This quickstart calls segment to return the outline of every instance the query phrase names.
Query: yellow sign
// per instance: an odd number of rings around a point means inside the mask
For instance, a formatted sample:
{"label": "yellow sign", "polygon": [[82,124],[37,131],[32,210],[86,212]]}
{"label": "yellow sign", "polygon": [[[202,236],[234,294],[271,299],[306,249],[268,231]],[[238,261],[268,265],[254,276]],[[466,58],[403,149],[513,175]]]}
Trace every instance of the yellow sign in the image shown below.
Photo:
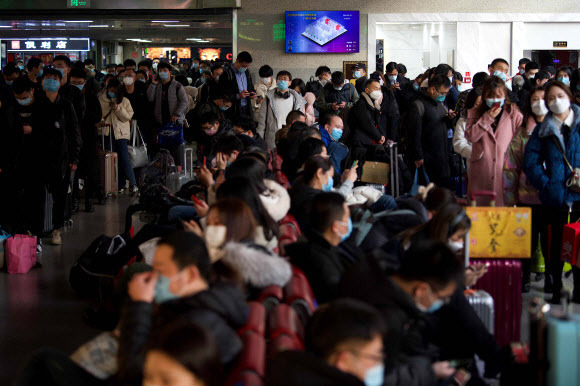
{"label": "yellow sign", "polygon": [[531,208],[485,207],[467,207],[466,211],[471,220],[472,224],[470,231],[469,250],[470,248],[470,258],[531,258]]}

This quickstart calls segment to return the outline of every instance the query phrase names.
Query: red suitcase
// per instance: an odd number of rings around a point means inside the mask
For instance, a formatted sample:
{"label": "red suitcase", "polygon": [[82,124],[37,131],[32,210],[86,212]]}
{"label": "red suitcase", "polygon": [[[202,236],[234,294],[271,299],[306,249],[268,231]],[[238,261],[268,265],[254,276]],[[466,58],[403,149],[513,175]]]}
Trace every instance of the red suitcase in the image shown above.
{"label": "red suitcase", "polygon": [[[483,290],[487,292],[493,297],[495,306],[495,312],[494,329],[496,342],[501,346],[505,346],[515,341],[521,341],[521,323],[522,301],[521,287],[522,275],[522,265],[520,259],[495,259],[470,259],[471,264],[483,263],[488,264],[488,273],[481,278],[473,288]],[[476,196],[487,196],[491,198],[491,205],[494,206],[495,198],[495,192],[472,192],[471,197],[472,205],[475,206]]]}

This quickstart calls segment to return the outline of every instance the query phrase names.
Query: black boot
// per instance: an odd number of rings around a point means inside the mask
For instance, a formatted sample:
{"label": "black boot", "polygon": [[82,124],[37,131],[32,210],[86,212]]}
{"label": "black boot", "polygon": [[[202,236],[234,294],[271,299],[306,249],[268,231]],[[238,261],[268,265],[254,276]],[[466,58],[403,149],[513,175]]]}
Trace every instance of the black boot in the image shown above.
{"label": "black boot", "polygon": [[80,208],[80,201],[79,199],[75,199],[73,200],[72,209],[72,213],[75,214],[79,212]]}
{"label": "black boot", "polygon": [[91,213],[95,212],[95,209],[91,199],[86,199],[85,202],[85,210],[87,213]]}

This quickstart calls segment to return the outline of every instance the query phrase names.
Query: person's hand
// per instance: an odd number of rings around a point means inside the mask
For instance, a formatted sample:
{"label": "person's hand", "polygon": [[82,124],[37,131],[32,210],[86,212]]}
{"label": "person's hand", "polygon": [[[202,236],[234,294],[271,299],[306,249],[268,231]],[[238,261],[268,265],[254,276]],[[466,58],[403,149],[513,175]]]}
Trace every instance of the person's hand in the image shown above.
{"label": "person's hand", "polygon": [[389,146],[395,143],[393,140],[386,140],[386,146]]}
{"label": "person's hand", "polygon": [[489,110],[488,113],[492,119],[494,119],[498,116],[502,109],[501,107],[497,107]]}
{"label": "person's hand", "polygon": [[345,103],[344,101],[340,103],[339,106],[341,108],[345,108],[346,106],[346,101]]}
{"label": "person's hand", "polygon": [[128,293],[130,297],[133,301],[140,302],[152,303],[154,299],[155,291],[155,287],[157,280],[158,275],[154,272],[145,272],[143,273],[139,273],[134,275],[128,285]]}
{"label": "person's hand", "polygon": [[393,92],[394,91],[398,89],[400,90],[400,85],[399,83],[395,83],[391,85],[390,88]]}
{"label": "person's hand", "polygon": [[383,136],[382,135],[378,143],[381,145],[383,145],[385,142],[385,137]]}
{"label": "person's hand", "polygon": [[475,285],[479,279],[485,275],[488,271],[488,266],[482,263],[471,265],[465,270],[465,285],[468,287]]}
{"label": "person's hand", "polygon": [[251,100],[252,99],[256,99],[257,98],[257,94],[255,92],[251,92],[249,96]]}
{"label": "person's hand", "polygon": [[458,114],[455,111],[451,110],[449,110],[447,114],[448,118],[451,119],[456,118],[454,117]]}
{"label": "person's hand", "polygon": [[158,77],[156,76],[152,76],[151,79],[151,83],[157,85],[159,81]]}
{"label": "person's hand", "polygon": [[32,127],[29,125],[23,125],[23,132],[26,136],[27,135],[31,134],[32,130]]}
{"label": "person's hand", "polygon": [[225,172],[222,171],[221,173],[220,171],[216,179],[214,188],[217,193],[217,190],[225,180]]}
{"label": "person's hand", "polygon": [[171,122],[175,124],[178,120],[180,118],[176,116],[172,116],[171,118]]}
{"label": "person's hand", "polygon": [[72,171],[76,171],[78,167],[76,164],[71,164],[69,165],[71,170]]}
{"label": "person's hand", "polygon": [[182,223],[185,231],[193,233],[202,238],[203,238],[203,231],[198,224],[193,220],[188,221],[190,222],[182,221]]}
{"label": "person's hand", "polygon": [[357,165],[350,169],[344,170],[342,177],[342,181],[341,182],[343,183],[348,180],[352,181],[354,184],[358,178],[357,171],[358,165]]}
{"label": "person's hand", "polygon": [[250,96],[250,93],[246,90],[242,90],[244,91],[241,91],[239,95],[239,99],[245,98]]}
{"label": "person's hand", "polygon": [[107,125],[105,121],[102,121],[98,123],[97,126],[102,127],[103,127]]}
{"label": "person's hand", "polygon": [[263,102],[264,98],[262,96],[258,96],[257,99],[257,103],[260,104]]}
{"label": "person's hand", "polygon": [[455,373],[456,369],[452,367],[450,367],[450,365],[449,361],[445,361],[441,362],[435,362],[432,364],[432,368],[438,380],[439,379],[447,379],[449,378]]}
{"label": "person's hand", "polygon": [[420,160],[416,160],[414,161],[416,168],[418,168],[422,166],[423,166],[424,162],[424,160],[422,159]]}
{"label": "person's hand", "polygon": [[110,108],[113,110],[117,110],[118,106],[116,103],[110,103]]}
{"label": "person's hand", "polygon": [[225,170],[227,166],[227,159],[226,155],[220,152],[219,151],[216,155],[216,165],[218,170]]}
{"label": "person's hand", "polygon": [[213,176],[211,172],[207,167],[208,166],[203,165],[199,170],[198,176],[201,183],[207,188],[208,188],[215,183],[214,182]]}
{"label": "person's hand", "polygon": [[203,200],[198,199],[198,200],[200,204],[199,206],[195,201],[193,201],[193,205],[196,211],[197,215],[201,218],[206,217],[208,212],[209,212],[209,207],[207,203]]}
{"label": "person's hand", "polygon": [[332,103],[332,109],[336,111],[337,110],[339,109],[339,104],[335,103]]}

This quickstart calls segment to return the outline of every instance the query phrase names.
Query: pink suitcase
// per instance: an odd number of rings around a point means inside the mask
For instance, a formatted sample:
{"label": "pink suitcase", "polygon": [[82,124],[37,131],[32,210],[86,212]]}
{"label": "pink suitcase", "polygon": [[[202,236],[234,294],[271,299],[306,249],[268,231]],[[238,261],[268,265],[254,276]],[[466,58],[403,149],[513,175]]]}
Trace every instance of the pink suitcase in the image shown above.
{"label": "pink suitcase", "polygon": [[[104,141],[104,134],[102,134],[102,148],[99,152],[99,156],[101,177],[101,182],[105,195],[112,196],[116,195],[119,189],[118,184],[118,156],[116,152],[109,151],[105,150]],[[110,149],[112,150],[112,126],[108,124],[109,128]]]}

